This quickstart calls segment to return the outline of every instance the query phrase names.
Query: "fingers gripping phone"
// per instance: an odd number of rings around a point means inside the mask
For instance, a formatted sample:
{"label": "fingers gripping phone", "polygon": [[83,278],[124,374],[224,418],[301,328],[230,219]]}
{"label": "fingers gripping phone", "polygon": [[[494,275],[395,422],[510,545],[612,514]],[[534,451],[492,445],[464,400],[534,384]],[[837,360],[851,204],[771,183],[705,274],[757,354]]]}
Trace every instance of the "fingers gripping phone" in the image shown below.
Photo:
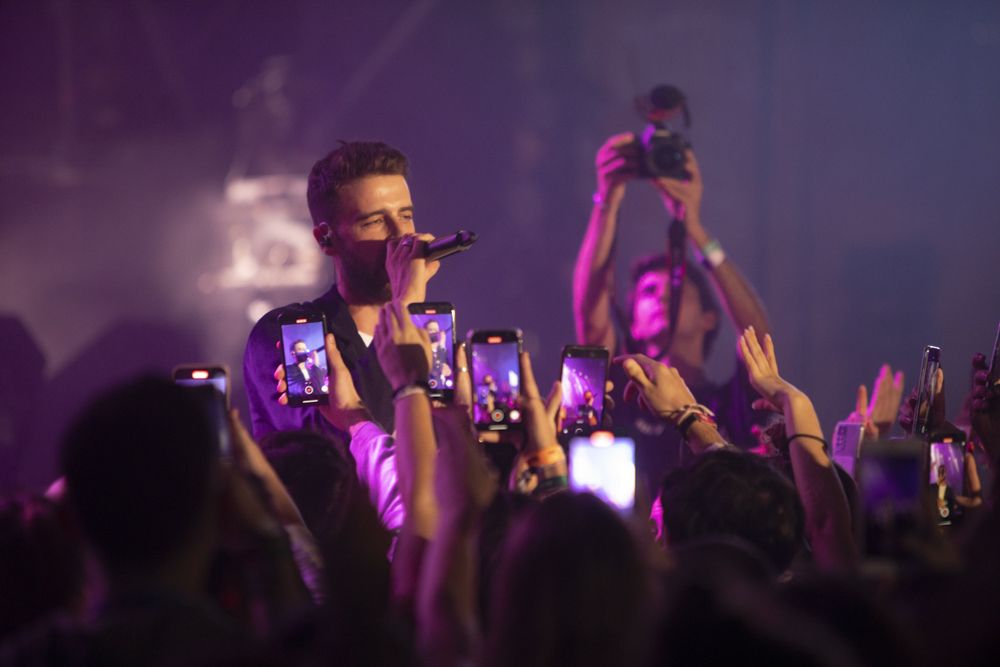
{"label": "fingers gripping phone", "polygon": [[478,430],[501,431],[521,427],[524,420],[517,402],[521,390],[520,369],[520,355],[522,348],[522,334],[519,329],[511,330],[491,330],[469,331],[468,336],[471,353],[471,375],[473,399],[473,414],[475,424]]}
{"label": "fingers gripping phone", "polygon": [[282,362],[284,366],[287,390],[288,406],[298,407],[328,403],[329,395],[328,361],[325,346],[325,319],[322,313],[286,312],[279,316],[281,336]]}
{"label": "fingers gripping phone", "polygon": [[430,339],[432,356],[428,382],[430,397],[447,402],[453,401],[456,377],[455,356],[455,313],[453,304],[445,302],[412,303],[408,307],[414,326],[426,330]]}
{"label": "fingers gripping phone", "polygon": [[569,345],[563,348],[561,377],[562,395],[559,417],[559,430],[561,434],[578,436],[592,433],[599,428],[602,422],[605,387],[608,371],[609,352],[606,347]]}
{"label": "fingers gripping phone", "polygon": [[927,436],[929,432],[933,402],[938,390],[937,383],[938,379],[937,372],[940,367],[941,351],[939,347],[928,345],[925,349],[922,358],[916,402],[914,407],[913,424],[913,436],[918,437]]}
{"label": "fingers gripping phone", "polygon": [[231,456],[232,444],[227,415],[230,404],[230,393],[229,368],[224,365],[182,365],[174,368],[172,374],[175,384],[190,388],[215,430],[220,454],[224,457]]}

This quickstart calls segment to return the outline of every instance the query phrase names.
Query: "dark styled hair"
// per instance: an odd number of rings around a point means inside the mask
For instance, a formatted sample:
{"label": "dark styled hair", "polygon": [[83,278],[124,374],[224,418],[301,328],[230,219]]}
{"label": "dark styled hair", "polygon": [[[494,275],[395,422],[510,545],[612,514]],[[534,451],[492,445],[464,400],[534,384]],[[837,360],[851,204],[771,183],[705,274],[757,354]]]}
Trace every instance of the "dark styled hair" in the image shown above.
{"label": "dark styled hair", "polygon": [[[667,256],[663,254],[647,255],[639,259],[632,265],[630,275],[630,287],[628,297],[628,315],[630,319],[634,310],[636,288],[641,277],[649,272],[665,272],[668,268]],[[708,311],[720,314],[720,309],[707,276],[704,271],[687,259],[685,276],[697,289],[700,305],[703,311]],[[719,333],[719,325],[716,328],[706,333],[704,339],[704,353],[707,358]]]}
{"label": "dark styled hair", "polygon": [[339,187],[367,176],[380,175],[396,175],[407,176],[409,167],[407,158],[402,152],[382,142],[360,141],[346,142],[342,141],[339,146],[323,158],[315,163],[310,172],[308,180],[307,199],[309,209],[314,225],[332,221],[339,199]]}
{"label": "dark styled hair", "polygon": [[165,379],[150,376],[121,385],[97,397],[74,421],[62,440],[60,464],[66,479],[67,499],[84,533],[110,570],[138,570],[162,563],[186,546],[205,511],[209,508],[211,489],[219,461],[217,435],[195,392],[198,388],[181,387]]}
{"label": "dark styled hair", "polygon": [[744,540],[764,552],[778,573],[786,570],[803,544],[804,534],[804,512],[793,484],[759,457],[737,450],[723,450],[708,453],[698,457],[691,465],[671,472],[662,483],[660,495],[664,529],[668,543],[672,546],[707,537],[735,536]]}

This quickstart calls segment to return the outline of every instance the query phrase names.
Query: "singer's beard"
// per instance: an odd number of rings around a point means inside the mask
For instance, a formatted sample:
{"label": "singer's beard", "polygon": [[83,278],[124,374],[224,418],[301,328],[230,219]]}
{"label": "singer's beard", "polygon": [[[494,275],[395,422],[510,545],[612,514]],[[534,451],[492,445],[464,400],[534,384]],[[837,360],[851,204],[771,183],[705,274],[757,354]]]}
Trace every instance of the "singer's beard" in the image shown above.
{"label": "singer's beard", "polygon": [[389,278],[383,262],[373,266],[365,264],[352,255],[345,254],[341,257],[339,281],[341,282],[340,288],[342,295],[349,304],[356,305],[381,305],[389,302],[393,298]]}

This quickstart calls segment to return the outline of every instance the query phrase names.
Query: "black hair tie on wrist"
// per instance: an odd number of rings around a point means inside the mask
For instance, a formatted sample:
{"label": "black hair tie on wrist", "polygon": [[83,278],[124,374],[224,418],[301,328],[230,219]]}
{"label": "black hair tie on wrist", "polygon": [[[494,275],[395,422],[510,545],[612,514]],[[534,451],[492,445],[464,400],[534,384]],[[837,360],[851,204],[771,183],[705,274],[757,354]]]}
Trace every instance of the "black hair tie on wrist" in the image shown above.
{"label": "black hair tie on wrist", "polygon": [[794,434],[786,437],[787,442],[791,443],[792,439],[799,438],[810,439],[819,442],[823,445],[824,451],[828,451],[828,444],[822,437],[806,434]]}

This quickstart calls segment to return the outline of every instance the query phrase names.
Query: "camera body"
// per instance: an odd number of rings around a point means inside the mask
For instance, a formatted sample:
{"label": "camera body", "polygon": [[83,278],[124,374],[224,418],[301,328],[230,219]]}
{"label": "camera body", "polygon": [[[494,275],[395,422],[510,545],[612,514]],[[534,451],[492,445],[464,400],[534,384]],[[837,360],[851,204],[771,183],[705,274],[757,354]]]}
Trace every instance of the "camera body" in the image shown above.
{"label": "camera body", "polygon": [[692,146],[681,134],[669,128],[667,121],[682,113],[686,128],[690,126],[690,115],[684,95],[677,87],[669,85],[659,85],[647,95],[640,96],[635,99],[636,111],[649,122],[641,137],[634,141],[639,153],[639,176],[643,178],[653,178],[664,177],[682,180],[690,179],[691,175],[685,167],[685,151]]}
{"label": "camera body", "polygon": [[685,152],[690,146],[689,142],[679,133],[673,132],[660,122],[651,122],[640,137],[636,141],[640,152],[639,167],[639,177],[644,178],[654,178],[663,177],[684,180],[691,178],[691,174],[685,167]]}

